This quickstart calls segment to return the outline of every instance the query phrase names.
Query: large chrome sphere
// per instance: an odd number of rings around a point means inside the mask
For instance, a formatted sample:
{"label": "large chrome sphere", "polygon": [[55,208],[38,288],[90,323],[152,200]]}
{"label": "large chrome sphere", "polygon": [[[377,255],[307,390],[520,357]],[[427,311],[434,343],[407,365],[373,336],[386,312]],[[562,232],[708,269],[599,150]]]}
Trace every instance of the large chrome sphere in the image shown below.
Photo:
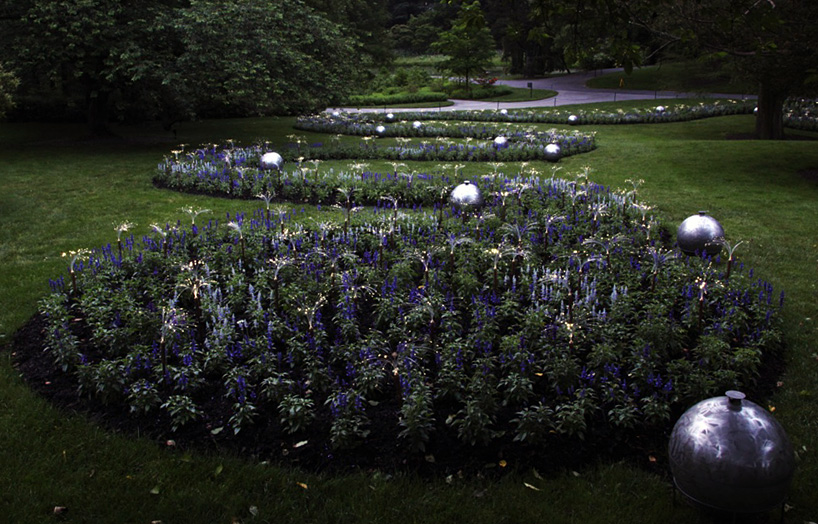
{"label": "large chrome sphere", "polygon": [[795,470],[795,459],[792,447],[784,430],[768,411],[745,399],[745,395],[737,391],[728,391],[726,395],[705,400],[688,409],[676,423],[669,440],[669,455],[671,470],[677,488],[691,500],[705,507],[736,513],[754,513],[772,510],[783,503]]}
{"label": "large chrome sphere", "polygon": [[386,132],[386,128],[382,125],[378,125],[375,129],[377,136],[382,137],[384,136]]}
{"label": "large chrome sphere", "polygon": [[281,171],[284,161],[280,154],[273,152],[268,152],[263,154],[260,160],[260,165],[261,169],[266,170],[270,170],[275,169]]}
{"label": "large chrome sphere", "polygon": [[660,105],[656,107],[655,110],[658,113],[663,113],[666,111],[666,107],[661,105]]}
{"label": "large chrome sphere", "polygon": [[552,143],[545,146],[545,156],[546,160],[553,162],[558,161],[561,157],[561,148],[558,144]]}
{"label": "large chrome sphere", "polygon": [[568,117],[568,123],[574,125],[579,123],[579,118],[577,115],[573,115],[573,114]]}
{"label": "large chrome sphere", "polygon": [[419,129],[421,128],[423,124],[419,121],[414,121],[412,124],[413,129]]}
{"label": "large chrome sphere", "polygon": [[680,248],[684,253],[691,254],[701,253],[705,252],[712,256],[720,252],[722,248],[721,244],[715,242],[717,239],[724,238],[724,231],[720,223],[704,211],[700,211],[697,215],[693,215],[685,219],[679,226],[677,230],[677,241]]}
{"label": "large chrome sphere", "polygon": [[500,114],[505,115],[509,114],[508,113],[507,109],[501,109],[500,112]]}
{"label": "large chrome sphere", "polygon": [[499,148],[507,147],[508,143],[508,139],[503,136],[499,136],[494,139],[494,144]]}
{"label": "large chrome sphere", "polygon": [[395,116],[392,112],[386,114],[386,121],[389,122],[394,122],[395,120]]}
{"label": "large chrome sphere", "polygon": [[449,201],[456,207],[463,209],[469,209],[482,207],[483,199],[480,189],[474,184],[467,180],[454,188],[450,194]]}

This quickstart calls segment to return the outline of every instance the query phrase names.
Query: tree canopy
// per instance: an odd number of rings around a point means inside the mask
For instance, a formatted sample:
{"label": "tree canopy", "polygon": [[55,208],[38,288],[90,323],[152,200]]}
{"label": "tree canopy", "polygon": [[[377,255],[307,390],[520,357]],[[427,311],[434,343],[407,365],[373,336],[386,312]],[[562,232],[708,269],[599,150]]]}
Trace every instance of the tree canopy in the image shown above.
{"label": "tree canopy", "polygon": [[3,8],[4,43],[12,49],[10,66],[17,72],[28,95],[41,98],[27,103],[31,107],[45,99],[57,100],[57,111],[85,107],[92,133],[105,133],[110,117],[162,118],[168,122],[191,117],[296,113],[319,109],[344,97],[366,61],[359,42],[344,28],[300,0],[234,0],[222,3],[211,0],[137,0],[125,3],[114,0],[23,1],[15,4],[7,0]]}
{"label": "tree canopy", "polygon": [[805,95],[815,91],[818,66],[818,49],[814,44],[818,39],[818,2],[812,0],[711,0],[704,2],[693,0],[664,0],[660,2],[644,0],[617,0],[627,11],[632,24],[649,29],[664,46],[674,44],[692,50],[698,55],[719,57],[728,61],[736,74],[758,85],[758,114],[756,122],[756,136],[763,139],[783,138],[783,104],[788,97]]}
{"label": "tree canopy", "polygon": [[462,3],[451,28],[441,34],[438,40],[432,46],[432,50],[448,56],[439,66],[442,70],[464,79],[466,86],[470,86],[470,80],[477,73],[483,72],[490,63],[496,52],[494,40],[488,27],[482,10],[478,0]]}

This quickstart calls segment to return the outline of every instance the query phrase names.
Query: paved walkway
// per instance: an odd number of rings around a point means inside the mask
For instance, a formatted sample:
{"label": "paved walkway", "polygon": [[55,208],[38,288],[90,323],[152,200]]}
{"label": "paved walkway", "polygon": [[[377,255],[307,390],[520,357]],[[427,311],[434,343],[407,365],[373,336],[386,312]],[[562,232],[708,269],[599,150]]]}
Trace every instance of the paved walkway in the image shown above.
{"label": "paved walkway", "polygon": [[550,78],[527,80],[500,80],[498,84],[525,89],[531,81],[533,89],[548,89],[559,92],[557,96],[545,99],[523,102],[491,102],[453,99],[453,105],[434,108],[365,108],[361,109],[349,108],[333,108],[329,110],[342,110],[350,112],[366,112],[439,111],[502,109],[516,109],[538,107],[553,107],[566,105],[631,100],[687,98],[735,98],[740,99],[757,98],[753,95],[713,93],[690,93],[670,91],[654,91],[619,89],[593,89],[585,85],[588,79],[610,73],[622,71],[621,67],[571,74]]}

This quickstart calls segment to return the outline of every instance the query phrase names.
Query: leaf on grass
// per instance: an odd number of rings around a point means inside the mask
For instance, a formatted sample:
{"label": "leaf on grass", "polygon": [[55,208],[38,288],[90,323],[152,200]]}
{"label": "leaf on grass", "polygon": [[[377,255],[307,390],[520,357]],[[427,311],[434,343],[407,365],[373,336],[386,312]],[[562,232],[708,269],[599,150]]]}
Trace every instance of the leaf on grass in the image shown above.
{"label": "leaf on grass", "polygon": [[540,480],[543,480],[543,478],[536,469],[533,469],[533,473],[534,477]]}
{"label": "leaf on grass", "polygon": [[221,464],[217,466],[214,471],[214,477],[218,477],[223,471],[224,467]]}
{"label": "leaf on grass", "polygon": [[256,506],[250,506],[249,510],[250,514],[254,517],[257,517],[259,512],[258,507]]}
{"label": "leaf on grass", "polygon": [[307,489],[309,489],[308,485],[306,483],[300,482],[295,483],[300,487],[306,490]]}
{"label": "leaf on grass", "polygon": [[223,427],[219,427],[211,430],[211,434],[213,435],[217,435],[222,432],[224,428]]}
{"label": "leaf on grass", "polygon": [[541,489],[533,485],[526,482],[524,482],[524,486],[532,490],[537,491],[541,491]]}
{"label": "leaf on grass", "polygon": [[305,440],[298,442],[293,445],[293,448],[297,448],[295,449],[305,446],[307,443],[308,445],[308,440]]}
{"label": "leaf on grass", "polygon": [[150,490],[150,494],[155,495],[159,495],[160,493],[160,488],[157,484],[157,486],[155,486]]}

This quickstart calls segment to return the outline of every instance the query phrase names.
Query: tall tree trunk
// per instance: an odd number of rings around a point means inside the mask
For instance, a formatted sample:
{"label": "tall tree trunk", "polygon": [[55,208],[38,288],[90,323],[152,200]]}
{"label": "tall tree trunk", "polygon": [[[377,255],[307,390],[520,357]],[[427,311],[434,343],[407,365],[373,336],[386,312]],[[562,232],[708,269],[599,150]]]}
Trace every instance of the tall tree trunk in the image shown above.
{"label": "tall tree trunk", "polygon": [[106,90],[94,90],[89,93],[88,98],[88,105],[87,122],[92,136],[107,136],[111,135],[108,119],[109,113],[109,103],[110,93]]}
{"label": "tall tree trunk", "polygon": [[783,115],[783,106],[786,99],[786,95],[784,91],[777,87],[774,79],[762,81],[760,88],[758,100],[756,120],[756,138],[764,140],[779,140],[784,138]]}

